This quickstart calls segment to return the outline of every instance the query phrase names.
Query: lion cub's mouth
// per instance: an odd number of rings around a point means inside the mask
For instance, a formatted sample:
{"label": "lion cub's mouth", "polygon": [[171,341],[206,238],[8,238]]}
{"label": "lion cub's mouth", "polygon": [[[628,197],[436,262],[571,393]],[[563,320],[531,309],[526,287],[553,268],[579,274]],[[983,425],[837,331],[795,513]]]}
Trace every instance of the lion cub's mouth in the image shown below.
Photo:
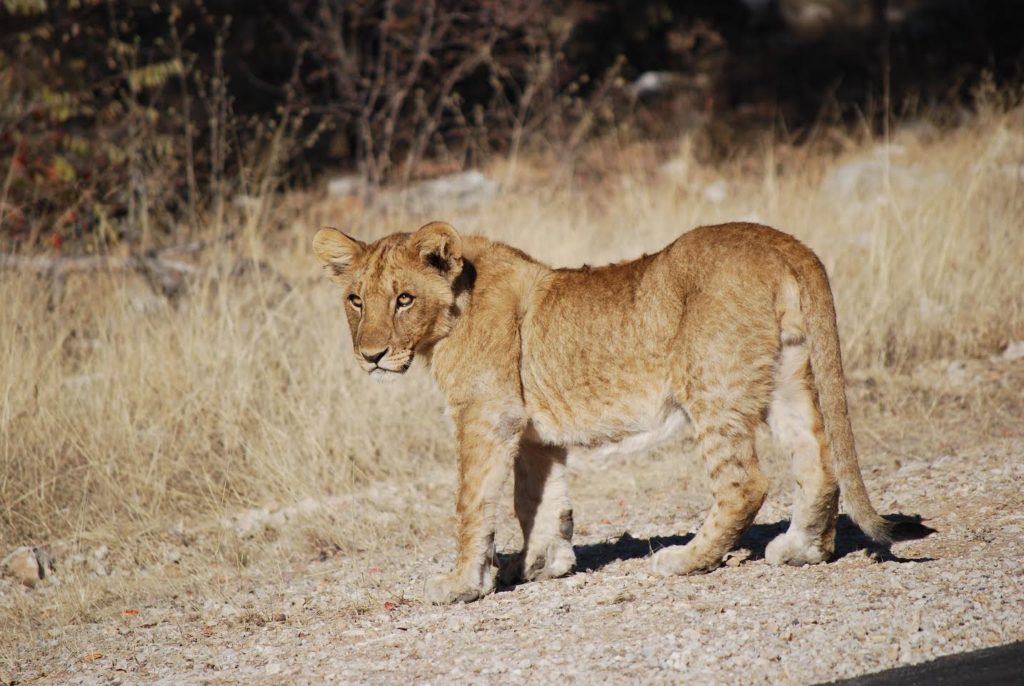
{"label": "lion cub's mouth", "polygon": [[393,360],[384,361],[386,365],[377,364],[366,370],[370,377],[375,381],[381,383],[387,383],[395,381],[409,370],[414,358],[414,353],[410,352],[404,361],[395,366]]}

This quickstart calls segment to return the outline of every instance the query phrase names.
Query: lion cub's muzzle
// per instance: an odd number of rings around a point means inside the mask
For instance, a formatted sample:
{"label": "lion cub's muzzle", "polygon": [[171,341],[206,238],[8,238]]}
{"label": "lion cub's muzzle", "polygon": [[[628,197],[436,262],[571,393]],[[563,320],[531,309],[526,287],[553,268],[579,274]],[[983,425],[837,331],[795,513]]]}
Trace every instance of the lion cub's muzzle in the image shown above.
{"label": "lion cub's muzzle", "polygon": [[360,350],[356,357],[364,370],[375,380],[383,382],[394,380],[400,375],[405,373],[411,365],[415,354],[410,350],[393,351],[390,347],[382,350]]}

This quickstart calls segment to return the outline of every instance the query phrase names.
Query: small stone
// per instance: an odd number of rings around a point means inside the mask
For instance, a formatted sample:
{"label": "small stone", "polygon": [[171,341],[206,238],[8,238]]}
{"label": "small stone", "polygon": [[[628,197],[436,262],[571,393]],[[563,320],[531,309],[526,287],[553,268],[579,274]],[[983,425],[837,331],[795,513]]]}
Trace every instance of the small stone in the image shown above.
{"label": "small stone", "polygon": [[1024,341],[1011,341],[1002,352],[999,359],[1003,361],[1011,361],[1024,358]]}
{"label": "small stone", "polygon": [[56,578],[53,576],[54,566],[47,548],[34,548],[33,550],[40,569],[41,576],[50,580],[56,583]]}
{"label": "small stone", "polygon": [[962,360],[953,360],[947,364],[945,372],[950,381],[954,383],[963,383],[968,380],[967,363]]}
{"label": "small stone", "polygon": [[97,576],[108,576],[108,570],[104,561],[93,557],[88,562],[88,566],[91,572]]}
{"label": "small stone", "polygon": [[163,551],[163,560],[165,564],[179,564],[181,560],[182,556],[181,550],[179,548],[172,546],[166,546]]}
{"label": "small stone", "polygon": [[40,564],[34,549],[26,547],[22,547],[15,550],[4,559],[3,564],[4,573],[20,583],[30,588],[34,588],[45,576],[45,570]]}
{"label": "small stone", "polygon": [[882,552],[878,549],[870,548],[865,548],[856,552],[854,556],[862,559],[869,563],[876,564],[883,562]]}
{"label": "small stone", "polygon": [[585,574],[576,574],[565,579],[563,583],[567,588],[574,589],[579,589],[586,585],[587,579]]}
{"label": "small stone", "polygon": [[626,590],[618,592],[613,598],[611,602],[615,604],[632,602],[636,599],[634,594]]}

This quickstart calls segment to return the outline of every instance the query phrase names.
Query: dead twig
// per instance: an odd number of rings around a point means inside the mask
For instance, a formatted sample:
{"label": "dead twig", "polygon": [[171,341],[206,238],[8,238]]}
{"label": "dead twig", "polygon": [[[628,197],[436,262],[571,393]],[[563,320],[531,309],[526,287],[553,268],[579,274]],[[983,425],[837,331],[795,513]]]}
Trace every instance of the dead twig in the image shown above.
{"label": "dead twig", "polygon": [[[124,256],[98,255],[72,256],[48,255],[26,256],[0,253],[0,269],[9,269],[35,273],[49,280],[51,289],[49,305],[51,309],[62,303],[67,275],[94,272],[136,272],[143,276],[153,291],[173,301],[184,293],[189,280],[210,273],[208,269],[194,263],[183,261],[181,257],[201,253],[211,246],[211,241],[197,240],[188,243],[153,249]],[[265,262],[243,257],[237,260],[231,270],[225,273],[214,271],[212,275],[215,281],[222,277],[238,278],[257,274],[272,281],[285,293],[290,292],[291,286],[287,279]],[[232,239],[234,233],[226,233],[222,240]]]}
{"label": "dead twig", "polygon": [[186,279],[199,274],[202,270],[194,264],[164,257],[169,254],[186,254],[200,251],[207,246],[200,241],[188,245],[124,256],[95,255],[79,256],[28,256],[0,254],[0,269],[10,269],[37,273],[49,279],[51,285],[50,306],[54,307],[62,301],[67,275],[89,272],[138,272],[144,277],[155,292],[173,300],[184,291]]}

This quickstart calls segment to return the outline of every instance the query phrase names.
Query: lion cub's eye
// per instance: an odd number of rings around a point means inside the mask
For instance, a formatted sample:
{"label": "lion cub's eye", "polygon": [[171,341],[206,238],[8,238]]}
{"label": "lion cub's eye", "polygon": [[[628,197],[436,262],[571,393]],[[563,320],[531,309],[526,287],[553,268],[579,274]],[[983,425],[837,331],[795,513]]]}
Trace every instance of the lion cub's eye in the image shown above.
{"label": "lion cub's eye", "polygon": [[398,296],[396,301],[398,308],[405,308],[411,305],[415,298],[414,296],[408,293],[403,292]]}
{"label": "lion cub's eye", "polygon": [[361,309],[362,303],[362,299],[358,295],[354,294],[350,294],[348,297],[349,302],[357,309]]}

